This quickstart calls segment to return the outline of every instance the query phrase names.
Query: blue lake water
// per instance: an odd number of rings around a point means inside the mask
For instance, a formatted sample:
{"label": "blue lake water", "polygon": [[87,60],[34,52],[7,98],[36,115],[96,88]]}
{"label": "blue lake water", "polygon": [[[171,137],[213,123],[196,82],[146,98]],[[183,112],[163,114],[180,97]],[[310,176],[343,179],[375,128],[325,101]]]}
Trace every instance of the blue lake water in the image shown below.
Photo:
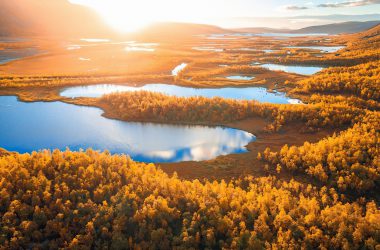
{"label": "blue lake water", "polygon": [[282,71],[290,73],[294,73],[304,75],[312,75],[322,70],[323,68],[324,67],[306,66],[299,66],[289,65],[269,64],[262,64],[261,67],[266,68],[270,70],[277,71]]}
{"label": "blue lake water", "polygon": [[218,52],[222,52],[225,50],[221,48],[209,47],[194,47],[191,49],[199,51],[207,51]]}
{"label": "blue lake water", "polygon": [[181,64],[175,67],[172,71],[172,75],[174,76],[178,76],[179,73],[186,68],[188,64],[186,63],[181,63]]}
{"label": "blue lake water", "polygon": [[235,88],[231,87],[227,88],[203,88],[199,89],[195,88],[164,84],[149,84],[142,86],[132,86],[109,84],[102,84],[100,85],[93,85],[72,87],[64,89],[61,93],[61,96],[72,98],[81,97],[99,97],[103,95],[118,92],[138,91],[142,90],[162,93],[173,96],[188,97],[194,96],[213,97],[219,97],[242,100],[256,100],[261,102],[265,102],[281,104],[297,103],[297,100],[288,97],[282,92],[272,93],[268,92],[266,88],[260,87],[253,87]]}
{"label": "blue lake water", "polygon": [[95,43],[102,42],[110,42],[110,39],[98,38],[83,38],[79,40],[81,41],[94,43],[95,41]]}
{"label": "blue lake water", "polygon": [[158,43],[137,43],[134,41],[130,41],[126,43],[129,44],[125,47],[125,51],[130,52],[139,52],[137,51],[144,52],[154,52],[159,45]]}
{"label": "blue lake water", "polygon": [[21,49],[8,49],[0,50],[0,64],[4,64],[21,58],[35,55],[40,52],[37,49],[33,48],[25,48]]}
{"label": "blue lake water", "polygon": [[254,79],[256,77],[250,76],[246,76],[235,75],[231,76],[225,77],[230,80],[241,80],[246,81]]}
{"label": "blue lake water", "polygon": [[285,48],[305,49],[318,50],[321,52],[328,53],[338,52],[337,51],[344,48],[346,47],[344,46],[289,46]]}
{"label": "blue lake water", "polygon": [[279,50],[266,49],[264,50],[262,51],[266,53],[278,52]]}
{"label": "blue lake water", "polygon": [[3,43],[15,43],[27,41],[29,39],[24,38],[14,37],[4,37],[0,36],[0,42]]}
{"label": "blue lake water", "polygon": [[254,48],[250,48],[244,47],[246,48],[238,48],[232,49],[230,50],[237,51],[260,51],[258,49]]}
{"label": "blue lake water", "polygon": [[214,34],[210,35],[211,38],[215,38],[232,37],[258,37],[256,36],[263,37],[290,37],[288,38],[294,37],[298,37],[317,36],[326,36],[329,34],[323,33],[298,33],[300,34],[294,33],[252,33],[246,32],[248,33],[234,33],[218,34]]}
{"label": "blue lake water", "polygon": [[299,37],[316,36],[326,36],[329,34],[323,33],[298,33],[300,34],[294,33],[258,33],[256,34],[252,34],[252,36],[272,37]]}
{"label": "blue lake water", "polygon": [[247,152],[245,146],[256,138],[248,132],[235,129],[221,127],[165,125],[145,123],[126,122],[104,118],[100,109],[89,107],[82,107],[58,102],[42,103],[44,102],[27,103],[19,102],[14,96],[0,96],[0,146],[10,151],[16,151],[22,153],[43,149],[59,149],[64,150],[67,146],[72,150],[92,148],[98,150],[108,150],[112,153],[124,153],[130,155],[134,160],[146,162],[176,162],[193,160],[197,161],[212,159],[220,155]]}

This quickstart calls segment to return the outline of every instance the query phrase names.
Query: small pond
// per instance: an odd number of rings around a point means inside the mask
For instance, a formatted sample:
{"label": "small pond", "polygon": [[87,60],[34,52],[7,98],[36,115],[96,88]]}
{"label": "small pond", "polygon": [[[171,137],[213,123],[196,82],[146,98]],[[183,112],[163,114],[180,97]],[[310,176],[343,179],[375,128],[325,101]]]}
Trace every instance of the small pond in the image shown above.
{"label": "small pond", "polygon": [[186,63],[181,63],[181,64],[177,66],[172,70],[172,74],[173,76],[177,76],[180,72],[186,68],[188,64]]}
{"label": "small pond", "polygon": [[306,66],[287,65],[271,64],[262,64],[261,67],[266,68],[270,70],[277,71],[282,71],[290,73],[294,73],[304,75],[312,75],[322,70],[323,68],[324,67]]}
{"label": "small pond", "polygon": [[250,76],[234,75],[232,76],[227,76],[226,79],[233,80],[241,80],[246,81],[254,79],[256,77]]}
{"label": "small pond", "polygon": [[253,36],[271,37],[290,37],[288,38],[296,37],[300,37],[317,36],[326,36],[329,34],[323,33],[298,33],[300,34],[294,33],[256,33],[258,34],[253,34]]}
{"label": "small pond", "polygon": [[266,88],[260,87],[245,87],[240,88],[236,87],[216,88],[195,88],[164,84],[149,84],[142,86],[133,86],[109,84],[102,84],[98,85],[94,85],[71,87],[65,89],[61,92],[61,96],[72,98],[81,97],[99,97],[103,95],[118,92],[138,91],[142,90],[156,92],[174,96],[187,97],[195,96],[212,97],[219,97],[243,100],[255,100],[263,102],[282,104],[294,103],[294,99],[289,98],[285,94],[280,92],[272,93],[268,92]]}
{"label": "small pond", "polygon": [[332,53],[336,52],[341,49],[345,48],[345,46],[290,46],[285,48],[303,49],[317,50],[324,53]]}

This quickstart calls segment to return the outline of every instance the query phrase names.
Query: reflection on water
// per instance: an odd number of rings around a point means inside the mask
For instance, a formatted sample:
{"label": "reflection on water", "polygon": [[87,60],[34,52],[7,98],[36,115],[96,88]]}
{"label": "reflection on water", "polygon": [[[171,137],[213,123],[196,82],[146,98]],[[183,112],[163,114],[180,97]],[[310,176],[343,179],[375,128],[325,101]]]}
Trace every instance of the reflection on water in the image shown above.
{"label": "reflection on water", "polygon": [[12,61],[26,57],[35,55],[39,53],[39,52],[37,49],[33,48],[23,48],[19,49],[8,49],[0,50],[0,64],[4,64]]}
{"label": "reflection on water", "polygon": [[206,39],[213,40],[234,40],[239,38],[233,37],[226,37],[229,35],[225,34],[212,34],[208,36],[207,35]]}
{"label": "reflection on water", "polygon": [[305,49],[318,50],[318,51],[326,53],[331,53],[336,52],[341,49],[345,48],[345,46],[289,46],[285,48]]}
{"label": "reflection on water", "polygon": [[79,45],[69,45],[68,47],[67,45],[67,50],[76,50],[81,49],[81,46]]}
{"label": "reflection on water", "polygon": [[266,53],[278,52],[279,50],[266,49],[264,50],[262,51]]}
{"label": "reflection on water", "polygon": [[231,50],[240,51],[258,51],[258,49],[254,48],[236,48]]}
{"label": "reflection on water", "polygon": [[24,38],[12,37],[6,37],[0,36],[0,42],[3,43],[15,43],[27,41],[29,39]]}
{"label": "reflection on water", "polygon": [[131,41],[127,42],[128,46],[126,48],[125,46],[125,51],[131,52],[135,51],[148,52],[154,52],[156,47],[160,44],[156,43],[137,43],[134,41]]}
{"label": "reflection on water", "polygon": [[110,39],[106,39],[92,38],[84,38],[79,40],[82,40],[80,41],[91,42],[110,42]]}
{"label": "reflection on water", "polygon": [[185,68],[187,67],[187,63],[181,63],[181,64],[177,66],[172,70],[172,74],[173,76],[177,76],[179,73],[180,72]]}
{"label": "reflection on water", "polygon": [[269,64],[262,64],[261,66],[270,70],[277,71],[284,71],[284,72],[300,74],[305,75],[311,75],[316,73],[322,70],[323,69],[322,67],[306,66],[297,66],[287,65]]}
{"label": "reflection on water", "polygon": [[224,50],[220,48],[210,47],[194,47],[191,49],[199,51],[206,51],[219,52],[223,52]]}
{"label": "reflection on water", "polygon": [[134,46],[129,46],[124,49],[127,51],[138,51],[149,52],[153,52],[156,50],[153,48],[140,47]]}
{"label": "reflection on water", "polygon": [[316,36],[328,36],[328,34],[326,33],[298,33],[300,34],[292,33],[260,33],[256,34],[252,34],[255,36],[270,37],[299,37]]}
{"label": "reflection on water", "polygon": [[274,93],[269,93],[266,88],[258,87],[230,88],[205,88],[199,89],[195,88],[164,84],[148,84],[140,87],[109,84],[103,84],[101,85],[95,85],[72,87],[64,89],[61,93],[61,96],[72,98],[81,97],[99,97],[105,94],[117,92],[138,91],[142,90],[162,93],[174,96],[187,97],[193,96],[214,97],[219,97],[243,100],[256,100],[261,102],[265,102],[283,104],[291,103],[285,93],[278,92]]}
{"label": "reflection on water", "polygon": [[317,36],[326,36],[329,34],[323,33],[298,33],[300,34],[292,33],[252,33],[246,32],[248,33],[235,33],[217,34],[213,34],[208,37],[210,39],[222,39],[238,37],[291,37],[298,37]]}
{"label": "reflection on water", "polygon": [[18,102],[16,97],[10,97],[0,96],[0,146],[8,150],[22,153],[43,149],[59,149],[63,150],[67,147],[73,150],[85,149],[90,147],[97,150],[108,150],[113,153],[124,153],[130,155],[134,160],[148,162],[175,162],[193,160],[208,160],[220,155],[246,152],[245,146],[256,138],[251,134],[244,131],[229,128],[197,126],[181,126],[126,122],[108,119],[101,116],[102,111],[96,108],[75,106],[59,102],[47,103],[26,103]]}
{"label": "reflection on water", "polygon": [[256,77],[250,76],[245,76],[237,75],[233,75],[235,76],[230,76],[226,77],[227,79],[232,80],[245,80],[245,81],[254,79]]}

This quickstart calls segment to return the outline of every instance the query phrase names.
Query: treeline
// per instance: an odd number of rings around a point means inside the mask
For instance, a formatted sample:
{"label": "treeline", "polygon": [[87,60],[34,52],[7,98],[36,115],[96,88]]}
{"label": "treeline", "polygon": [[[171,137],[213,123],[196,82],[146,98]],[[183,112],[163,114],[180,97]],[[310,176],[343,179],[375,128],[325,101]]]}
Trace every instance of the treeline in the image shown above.
{"label": "treeline", "polygon": [[296,122],[300,124],[304,124],[305,130],[311,132],[325,127],[338,128],[352,125],[357,120],[366,113],[364,110],[354,107],[349,106],[343,103],[329,104],[323,102],[307,105],[281,105],[265,103],[254,101],[225,99],[217,97],[213,98],[195,97],[180,97],[170,96],[158,93],[143,91],[133,92],[115,93],[104,96],[99,99],[98,105],[105,110],[107,115],[115,118],[127,121],[143,121],[166,122],[195,123],[224,123],[241,120],[252,117],[259,117],[267,119],[273,122],[267,129],[277,132],[284,125]]}
{"label": "treeline", "polygon": [[313,54],[304,53],[304,54],[285,55],[279,56],[271,55],[263,58],[264,61],[286,64],[320,66],[327,66],[331,67],[338,66],[344,67],[345,66],[354,66],[359,64],[363,64],[380,60],[380,49],[367,49],[352,47],[350,47],[338,53],[326,53],[321,57],[317,57]]}
{"label": "treeline", "polygon": [[310,104],[315,104],[322,103],[330,105],[331,104],[338,104],[344,106],[350,106],[361,109],[375,110],[379,111],[380,109],[380,102],[370,99],[366,100],[359,97],[353,96],[348,96],[329,94],[312,94],[308,100],[309,105]]}
{"label": "treeline", "polygon": [[82,85],[90,85],[108,83],[123,83],[132,81],[136,83],[145,83],[148,79],[152,81],[167,81],[172,79],[172,77],[168,75],[160,75],[156,74],[148,75],[134,75],[130,76],[120,75],[113,75],[110,73],[106,73],[102,74],[92,75],[88,74],[68,75],[42,75],[24,76],[20,76],[4,75],[0,77],[0,89],[16,88],[23,88],[27,87],[32,88],[50,87],[52,88],[69,86]]}
{"label": "treeline", "polygon": [[342,191],[350,191],[358,194],[362,194],[380,189],[380,112],[373,112],[366,115],[361,122],[359,122],[349,129],[313,144],[306,142],[300,147],[286,145],[278,152],[271,152],[268,147],[263,154],[259,154],[259,157],[270,163],[274,168],[289,170],[295,172],[300,172],[312,176],[325,185],[330,185],[336,187]]}
{"label": "treeline", "polygon": [[0,245],[2,249],[132,249],[265,249],[376,249],[380,241],[379,229],[380,213],[375,202],[348,202],[333,189],[319,188],[293,181],[280,181],[273,177],[252,178],[248,177],[229,182],[187,181],[181,180],[174,175],[169,176],[151,164],[135,163],[127,157],[87,150],[86,152],[55,151],[51,153],[47,151],[29,154],[5,154],[0,157]]}
{"label": "treeline", "polygon": [[352,67],[347,67],[329,68],[320,73],[301,81],[297,82],[297,87],[292,92],[306,94],[317,93],[351,95],[359,97],[367,100],[371,99],[376,101],[380,101],[380,61],[372,62],[371,63],[363,64]]}

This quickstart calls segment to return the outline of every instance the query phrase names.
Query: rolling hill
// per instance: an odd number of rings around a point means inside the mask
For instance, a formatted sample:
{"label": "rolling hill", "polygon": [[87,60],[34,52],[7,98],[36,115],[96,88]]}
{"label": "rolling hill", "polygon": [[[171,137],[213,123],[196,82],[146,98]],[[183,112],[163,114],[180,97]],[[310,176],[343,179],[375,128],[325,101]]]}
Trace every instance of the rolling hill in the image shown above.
{"label": "rolling hill", "polygon": [[166,22],[156,23],[149,26],[139,32],[135,33],[134,36],[142,39],[153,40],[177,40],[184,39],[195,36],[199,35],[208,34],[213,34],[230,33],[233,31],[214,26],[212,25],[200,24],[184,23]]}
{"label": "rolling hill", "polygon": [[78,5],[71,4],[66,0],[0,0],[0,36],[59,36],[70,37],[99,36],[108,35],[114,32],[109,27],[105,25],[100,17],[94,12],[88,8]]}

